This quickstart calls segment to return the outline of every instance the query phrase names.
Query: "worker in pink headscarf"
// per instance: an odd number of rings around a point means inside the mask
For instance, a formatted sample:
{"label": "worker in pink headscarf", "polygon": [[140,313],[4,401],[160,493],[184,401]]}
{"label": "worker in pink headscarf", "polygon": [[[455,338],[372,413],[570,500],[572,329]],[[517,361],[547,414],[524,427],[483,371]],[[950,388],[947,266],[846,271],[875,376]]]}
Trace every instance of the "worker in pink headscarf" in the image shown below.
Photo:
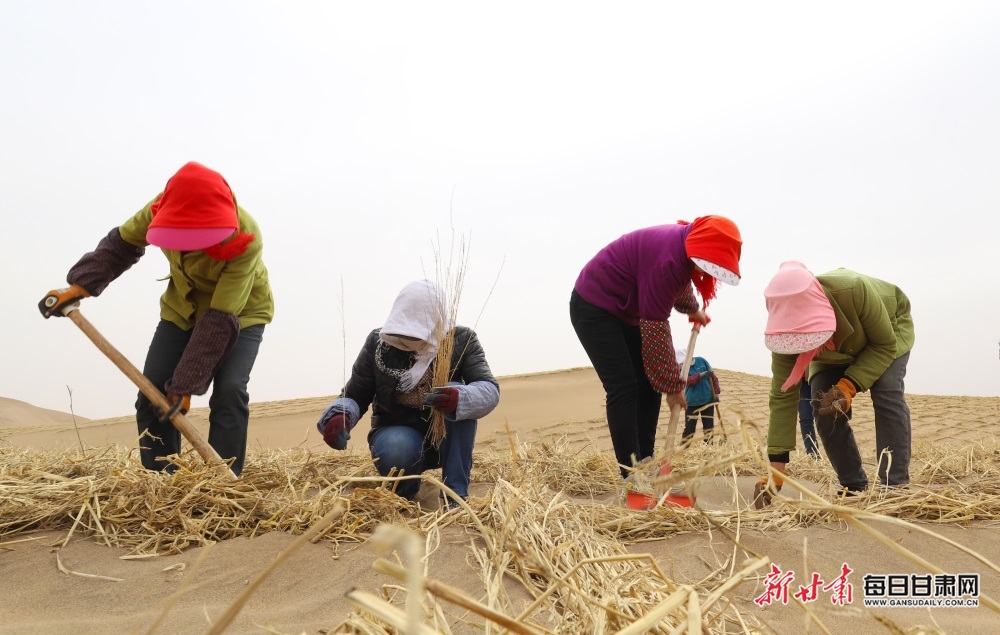
{"label": "worker in pink headscarf", "polygon": [[[796,437],[796,421],[800,382],[808,382],[816,412],[816,431],[845,493],[857,493],[868,487],[868,479],[850,423],[852,398],[859,392],[870,391],[875,417],[878,478],[883,485],[908,485],[911,447],[911,421],[904,393],[904,376],[915,337],[908,298],[896,285],[842,268],[815,277],[800,261],[784,262],[764,290],[768,316],[764,343],[772,353],[772,385],[769,397],[768,457],[773,468],[784,474]],[[772,492],[783,485],[780,476],[774,478],[774,489],[769,489],[767,475],[756,483],[753,500],[758,509],[770,502]]]}

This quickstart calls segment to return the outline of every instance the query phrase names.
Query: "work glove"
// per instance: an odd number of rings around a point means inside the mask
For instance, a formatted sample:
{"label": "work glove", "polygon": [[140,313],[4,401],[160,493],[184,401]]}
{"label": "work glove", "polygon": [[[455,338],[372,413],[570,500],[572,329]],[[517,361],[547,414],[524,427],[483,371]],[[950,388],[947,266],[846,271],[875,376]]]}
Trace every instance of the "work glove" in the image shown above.
{"label": "work glove", "polygon": [[425,394],[424,405],[434,408],[443,413],[454,414],[457,408],[458,403],[459,391],[457,387],[451,386],[445,386],[443,387],[434,387],[433,392]]}
{"label": "work glove", "polygon": [[699,324],[702,326],[707,326],[711,322],[711,318],[703,310],[699,310],[688,314],[688,319],[689,323],[695,324]]}
{"label": "work glove", "polygon": [[755,483],[753,495],[753,504],[756,509],[761,509],[770,505],[773,495],[780,491],[783,484],[783,480],[782,476],[785,472],[787,463],[780,461],[776,461],[772,460],[770,464],[778,473],[773,475],[773,489],[768,486],[768,476],[764,475]]}
{"label": "work glove", "polygon": [[63,317],[62,308],[71,305],[85,297],[89,297],[90,293],[79,285],[73,284],[66,288],[49,291],[38,305],[41,314],[47,319],[52,316]]}
{"label": "work glove", "polygon": [[[755,509],[762,509],[770,505],[772,501],[772,491],[768,486],[768,476],[763,476],[755,483],[753,497],[753,502]],[[783,480],[779,475],[774,475],[774,488],[773,493],[775,494],[780,491],[783,484]]]}
{"label": "work glove", "polygon": [[852,400],[856,393],[856,389],[851,381],[845,377],[839,380],[837,384],[829,389],[820,399],[819,408],[817,412],[821,415],[846,415],[851,406]]}
{"label": "work glove", "polygon": [[342,413],[332,416],[326,423],[323,430],[323,437],[326,444],[332,448],[338,450],[345,450],[347,446],[347,442],[350,438],[350,429],[347,416]]}
{"label": "work glove", "polygon": [[178,395],[170,392],[166,396],[167,401],[170,405],[166,412],[161,412],[160,421],[163,423],[169,423],[178,412],[185,416],[190,409],[190,395]]}

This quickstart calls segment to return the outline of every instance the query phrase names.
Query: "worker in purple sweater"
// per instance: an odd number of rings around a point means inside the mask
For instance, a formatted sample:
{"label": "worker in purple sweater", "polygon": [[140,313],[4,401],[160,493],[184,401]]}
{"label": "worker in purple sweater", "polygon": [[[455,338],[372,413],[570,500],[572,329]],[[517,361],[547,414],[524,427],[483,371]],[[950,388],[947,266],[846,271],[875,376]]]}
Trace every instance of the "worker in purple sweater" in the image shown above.
{"label": "worker in purple sweater", "polygon": [[[740,281],[739,264],[742,242],[738,227],[726,217],[711,215],[669,225],[654,226],[627,233],[603,248],[585,265],[576,282],[570,300],[570,319],[605,389],[607,419],[615,454],[624,478],[634,465],[653,456],[662,393],[666,393],[668,406],[686,407],[684,392],[686,383],[675,357],[669,321],[672,308],[688,315],[690,321],[705,325],[710,321],[704,310],[716,294],[717,280],[735,286]],[[701,296],[704,307],[700,309],[694,290]]]}

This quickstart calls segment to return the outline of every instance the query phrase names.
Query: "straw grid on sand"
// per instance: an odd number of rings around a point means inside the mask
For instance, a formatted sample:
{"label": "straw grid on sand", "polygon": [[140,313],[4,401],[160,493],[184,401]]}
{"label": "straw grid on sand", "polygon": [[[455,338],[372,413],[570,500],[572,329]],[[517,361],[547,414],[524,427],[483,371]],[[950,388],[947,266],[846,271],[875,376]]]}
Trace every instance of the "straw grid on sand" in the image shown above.
{"label": "straw grid on sand", "polygon": [[[782,532],[817,524],[849,524],[930,571],[935,566],[878,532],[878,523],[901,523],[927,534],[937,524],[967,525],[996,523],[1000,516],[1000,442],[993,440],[950,445],[930,444],[915,446],[911,486],[886,490],[875,488],[858,497],[837,498],[828,462],[795,457],[785,487],[771,508],[759,511],[738,495],[731,506],[713,509],[661,507],[652,511],[630,511],[619,505],[618,470],[608,453],[574,447],[558,437],[523,443],[510,434],[508,446],[477,452],[473,480],[481,492],[451,511],[408,503],[391,493],[392,480],[379,478],[368,456],[357,452],[315,455],[302,449],[250,453],[241,480],[226,482],[191,452],[174,459],[178,469],[173,475],[142,470],[135,451],[117,447],[53,452],[0,447],[0,537],[8,541],[39,531],[66,531],[64,545],[76,535],[128,550],[132,559],[179,552],[189,547],[272,532],[286,532],[312,542],[326,541],[335,556],[365,541],[377,542],[395,557],[375,561],[372,566],[387,577],[381,596],[357,589],[347,597],[355,609],[332,633],[516,632],[521,633],[768,633],[755,614],[738,609],[730,594],[745,581],[762,581],[770,560],[741,544],[746,531]],[[699,442],[674,454],[671,478],[696,483],[701,479],[735,479],[763,473],[763,451],[741,425],[739,433],[711,446]],[[700,580],[674,581],[638,545],[680,534],[714,531],[732,541],[734,557]],[[479,593],[454,588],[427,577],[427,563],[440,545],[442,532],[460,531],[468,538],[468,561],[479,567],[482,586]],[[241,598],[210,632],[221,632],[247,599]],[[1000,574],[1000,568],[968,548],[948,542]],[[429,471],[423,480],[443,492],[447,489]],[[1000,613],[1000,606],[983,594],[982,605]],[[813,616],[820,633],[825,630],[819,617]]]}

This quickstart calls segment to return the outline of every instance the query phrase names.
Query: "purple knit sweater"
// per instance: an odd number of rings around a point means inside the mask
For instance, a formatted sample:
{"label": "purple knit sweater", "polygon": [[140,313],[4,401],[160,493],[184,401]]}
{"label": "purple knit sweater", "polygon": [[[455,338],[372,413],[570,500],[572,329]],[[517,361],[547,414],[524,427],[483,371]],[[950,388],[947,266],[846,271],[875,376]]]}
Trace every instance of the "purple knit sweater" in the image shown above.
{"label": "purple knit sweater", "polygon": [[644,228],[625,234],[602,249],[585,265],[575,284],[575,289],[584,300],[607,311],[630,325],[637,325],[641,320],[667,321],[674,306],[682,292],[690,288],[692,264],[687,257],[685,242],[691,225],[671,224]]}

